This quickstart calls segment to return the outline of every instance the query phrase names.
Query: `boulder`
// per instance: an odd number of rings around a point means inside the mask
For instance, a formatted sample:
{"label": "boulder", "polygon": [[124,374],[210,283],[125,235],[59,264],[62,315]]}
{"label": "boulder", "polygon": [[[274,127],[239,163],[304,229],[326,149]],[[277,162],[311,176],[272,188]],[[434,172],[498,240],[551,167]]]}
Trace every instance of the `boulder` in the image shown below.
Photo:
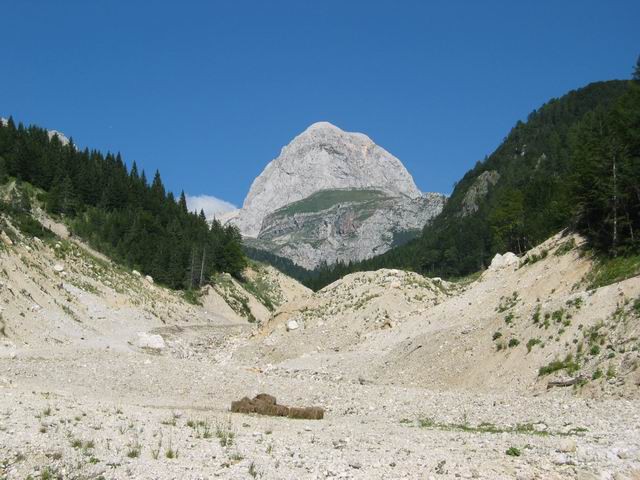
{"label": "boulder", "polygon": [[141,273],[140,272],[136,270],[132,270],[132,274],[137,277],[141,277]]}
{"label": "boulder", "polygon": [[518,256],[511,252],[507,252],[504,254],[496,254],[492,260],[489,269],[492,270],[497,270],[512,266],[518,265],[519,261]]}
{"label": "boulder", "polygon": [[60,273],[64,272],[65,268],[64,265],[58,263],[53,266],[53,270],[58,273]]}
{"label": "boulder", "polygon": [[299,325],[297,321],[295,320],[289,320],[286,325],[287,332],[288,331],[290,331],[295,330],[299,328]]}
{"label": "boulder", "polygon": [[149,284],[153,284],[154,283],[154,279],[150,275],[146,275],[145,278],[145,279]]}
{"label": "boulder", "polygon": [[139,332],[137,344],[139,348],[143,348],[156,350],[160,350],[165,349],[166,345],[162,336],[155,334],[151,334],[144,332]]}

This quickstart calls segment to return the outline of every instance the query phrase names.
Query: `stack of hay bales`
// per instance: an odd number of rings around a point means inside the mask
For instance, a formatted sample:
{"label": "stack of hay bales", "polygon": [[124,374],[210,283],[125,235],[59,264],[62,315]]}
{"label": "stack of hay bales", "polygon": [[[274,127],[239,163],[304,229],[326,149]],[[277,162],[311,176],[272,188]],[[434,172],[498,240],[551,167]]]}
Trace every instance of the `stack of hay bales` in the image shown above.
{"label": "stack of hay bales", "polygon": [[324,410],[319,407],[290,407],[282,405],[278,405],[274,396],[263,393],[257,395],[252,399],[245,397],[238,401],[233,401],[231,405],[231,412],[240,413],[255,413],[263,415],[285,417],[297,419],[308,419],[319,420],[324,418]]}

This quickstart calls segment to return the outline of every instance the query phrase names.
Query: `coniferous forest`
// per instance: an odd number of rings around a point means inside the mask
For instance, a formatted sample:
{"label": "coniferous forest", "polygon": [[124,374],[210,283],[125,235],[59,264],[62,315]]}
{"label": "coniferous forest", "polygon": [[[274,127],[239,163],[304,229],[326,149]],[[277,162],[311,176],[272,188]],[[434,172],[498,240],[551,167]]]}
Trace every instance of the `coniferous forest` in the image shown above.
{"label": "coniferous forest", "polygon": [[203,213],[189,213],[184,193],[177,199],[166,191],[158,171],[149,184],[144,171],[140,172],[134,162],[129,170],[120,155],[104,154],[94,150],[77,150],[72,141],[66,146],[55,135],[50,139],[47,130],[34,126],[15,125],[10,118],[0,129],[0,182],[12,176],[19,182],[26,182],[43,190],[42,203],[50,214],[64,218],[73,233],[85,239],[89,244],[120,262],[151,276],[157,281],[172,288],[193,288],[207,282],[215,272],[227,272],[238,277],[246,265],[239,232],[233,226],[222,226],[218,221],[208,222]]}
{"label": "coniferous forest", "polygon": [[[595,83],[552,100],[530,114],[526,122],[519,122],[492,155],[477,163],[456,185],[442,213],[426,226],[419,238],[371,259],[360,262],[324,266],[314,272],[305,272],[298,277],[311,288],[318,289],[351,272],[384,268],[408,269],[430,276],[461,277],[486,268],[496,253],[510,251],[521,254],[564,228],[570,228],[584,235],[595,254],[604,257],[637,254],[640,250],[640,58],[631,81],[611,81]],[[500,178],[476,204],[477,209],[472,214],[463,214],[463,207],[468,191],[484,172],[497,172]]]}

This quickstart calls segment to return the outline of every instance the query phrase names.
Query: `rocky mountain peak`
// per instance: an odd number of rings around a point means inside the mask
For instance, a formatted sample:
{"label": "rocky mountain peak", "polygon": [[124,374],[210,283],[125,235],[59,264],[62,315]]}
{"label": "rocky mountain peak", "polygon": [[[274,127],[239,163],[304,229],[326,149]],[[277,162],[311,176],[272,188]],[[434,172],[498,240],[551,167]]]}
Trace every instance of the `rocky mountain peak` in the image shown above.
{"label": "rocky mountain peak", "polygon": [[394,197],[419,198],[421,194],[411,176],[399,160],[363,134],[347,132],[328,122],[318,122],[311,125],[282,149],[280,155],[269,163],[262,173],[255,179],[240,211],[234,220],[245,236],[256,237],[260,232],[262,223],[266,216],[284,206],[303,199],[321,190],[346,189],[369,189],[374,188]]}
{"label": "rocky mountain peak", "polygon": [[336,131],[343,132],[341,129],[327,121],[320,121],[312,124],[304,131],[307,132],[318,130],[331,130]]}

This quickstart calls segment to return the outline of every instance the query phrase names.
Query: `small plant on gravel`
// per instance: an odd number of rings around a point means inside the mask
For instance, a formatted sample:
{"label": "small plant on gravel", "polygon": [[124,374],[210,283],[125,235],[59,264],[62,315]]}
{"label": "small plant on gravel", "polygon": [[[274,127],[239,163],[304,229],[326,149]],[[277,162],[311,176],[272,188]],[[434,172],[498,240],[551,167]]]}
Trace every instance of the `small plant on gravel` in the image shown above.
{"label": "small plant on gravel", "polygon": [[162,432],[160,431],[159,433],[159,437],[157,445],[157,448],[152,448],[151,450],[151,454],[153,459],[156,460],[160,457],[159,456],[162,446]]}
{"label": "small plant on gravel", "polygon": [[46,417],[51,415],[52,411],[51,407],[47,407],[47,408],[43,410],[42,415]]}
{"label": "small plant on gravel", "polygon": [[129,447],[126,454],[128,458],[138,458],[141,453],[142,447],[137,441],[134,443],[129,445]]}
{"label": "small plant on gravel", "polygon": [[599,354],[600,352],[600,347],[597,345],[593,345],[590,349],[590,354],[593,356],[595,356]]}
{"label": "small plant on gravel", "polygon": [[502,333],[499,331],[495,331],[492,337],[492,338],[494,341],[502,337]]}
{"label": "small plant on gravel", "polygon": [[511,325],[512,324],[515,317],[515,315],[511,312],[509,312],[505,317],[505,322],[507,325]]}
{"label": "small plant on gravel", "polygon": [[420,419],[419,422],[420,427],[425,428],[430,428],[436,425],[436,424],[432,418],[422,418],[424,419]]}
{"label": "small plant on gravel", "polygon": [[575,239],[571,238],[565,242],[560,245],[556,250],[554,254],[557,256],[561,256],[564,255],[574,249],[576,245],[575,243]]}
{"label": "small plant on gravel", "polygon": [[598,368],[598,369],[595,370],[592,375],[592,380],[596,380],[602,377],[603,375],[603,374],[602,370]]}
{"label": "small plant on gravel", "polygon": [[512,348],[517,347],[520,343],[520,341],[519,340],[515,338],[511,338],[508,344],[509,348]]}
{"label": "small plant on gravel", "polygon": [[46,467],[41,471],[40,476],[40,480],[51,480],[62,479],[63,477],[59,474],[57,470],[51,467]]}
{"label": "small plant on gravel", "polygon": [[543,342],[538,338],[531,338],[533,339],[529,339],[526,345],[527,349],[527,353],[530,353],[532,349],[535,345],[541,344]]}
{"label": "small plant on gravel", "polygon": [[607,370],[606,374],[606,378],[608,379],[612,379],[616,377],[616,371],[614,366],[612,365],[610,365]]}
{"label": "small plant on gravel", "polygon": [[532,320],[534,324],[538,324],[540,322],[541,312],[541,306],[539,305],[537,305],[534,311],[532,318]]}
{"label": "small plant on gravel", "polygon": [[257,470],[256,470],[254,462],[251,462],[251,463],[248,470],[249,475],[253,478],[257,478],[258,474]]}
{"label": "small plant on gravel", "polygon": [[168,459],[177,459],[179,454],[178,450],[177,449],[173,449],[171,440],[170,438],[168,447],[165,451],[165,457]]}
{"label": "small plant on gravel", "polygon": [[227,424],[218,423],[216,427],[216,436],[219,440],[222,447],[228,447],[232,445],[234,441],[235,434],[232,430],[231,425],[231,420],[229,417]]}
{"label": "small plant on gravel", "polygon": [[177,424],[177,420],[179,417],[178,413],[173,412],[171,416],[167,419],[162,420],[160,424],[171,426],[176,426]]}
{"label": "small plant on gravel", "polygon": [[71,442],[71,446],[74,448],[78,449],[82,447],[82,441],[79,439],[72,439]]}
{"label": "small plant on gravel", "polygon": [[243,455],[236,451],[230,457],[231,460],[237,463],[238,462],[242,461],[244,459]]}
{"label": "small plant on gravel", "polygon": [[517,448],[513,446],[506,450],[506,454],[509,456],[519,457],[521,455],[521,451]]}

